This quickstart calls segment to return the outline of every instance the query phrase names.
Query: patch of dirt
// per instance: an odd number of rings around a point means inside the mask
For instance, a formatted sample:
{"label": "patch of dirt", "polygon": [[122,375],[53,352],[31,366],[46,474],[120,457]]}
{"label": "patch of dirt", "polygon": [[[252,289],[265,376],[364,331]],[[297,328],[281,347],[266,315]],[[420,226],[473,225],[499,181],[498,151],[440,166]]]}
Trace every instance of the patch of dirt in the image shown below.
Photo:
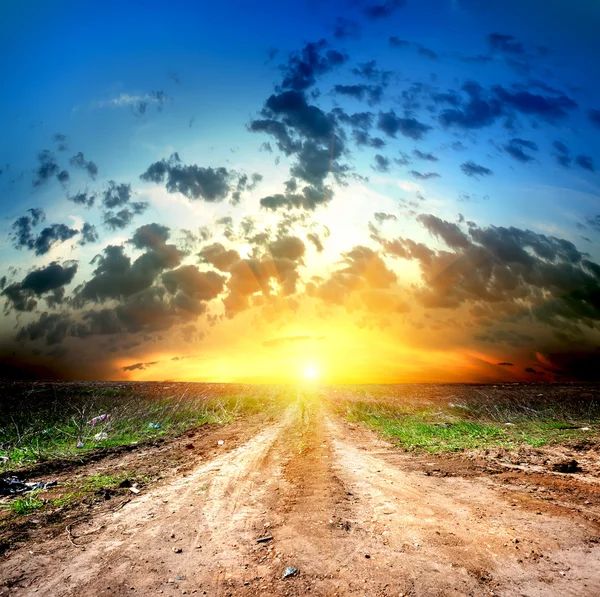
{"label": "patch of dirt", "polygon": [[[329,415],[321,405],[291,405],[271,426],[255,429],[253,438],[245,435],[229,451],[216,449],[213,434],[203,455],[115,511],[99,511],[84,521],[71,524],[72,542],[67,533],[6,554],[0,565],[0,595],[28,596],[33,594],[76,597],[123,595],[297,596],[301,595],[381,597],[491,596],[600,595],[600,526],[563,490],[561,501],[539,499],[536,491],[523,491],[523,471],[503,470],[492,476],[468,460],[460,470],[458,458],[428,459],[400,452],[365,428],[350,425]],[[534,479],[538,487],[547,476],[557,482],[563,477],[539,473]],[[573,483],[586,483],[566,474]],[[181,438],[182,451],[190,439]],[[296,570],[284,579],[288,567]]]}
{"label": "patch of dirt", "polygon": [[[7,509],[0,510],[0,554],[27,541],[41,541],[65,532],[65,523],[84,520],[90,516],[120,508],[123,504],[135,499],[137,495],[126,486],[94,491],[82,491],[81,487],[88,477],[102,475],[108,476],[131,475],[137,479],[136,487],[142,491],[163,479],[176,475],[185,475],[202,461],[232,449],[249,438],[266,423],[266,418],[260,414],[227,424],[208,424],[188,431],[179,437],[116,447],[85,454],[79,462],[70,459],[37,464],[25,470],[12,473],[22,479],[33,481],[57,480],[57,486],[37,494],[41,500],[54,501],[73,493],[82,494],[70,504],[62,507],[45,508],[29,515],[14,518]],[[0,503],[8,504],[11,498],[3,498]],[[218,440],[222,440],[224,445],[218,446]]]}

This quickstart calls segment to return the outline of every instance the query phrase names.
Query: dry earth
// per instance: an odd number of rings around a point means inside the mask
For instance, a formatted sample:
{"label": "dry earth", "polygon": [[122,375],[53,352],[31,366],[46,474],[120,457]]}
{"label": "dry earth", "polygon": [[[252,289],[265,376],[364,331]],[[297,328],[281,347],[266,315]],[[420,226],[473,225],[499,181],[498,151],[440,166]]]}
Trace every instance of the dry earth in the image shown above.
{"label": "dry earth", "polygon": [[[190,450],[190,466],[138,495],[119,509],[100,512],[71,527],[71,537],[65,533],[6,553],[0,563],[0,595],[29,596],[187,595],[232,596],[242,595],[415,596],[497,595],[502,596],[600,596],[600,512],[597,480],[563,475],[571,483],[584,488],[595,499],[570,501],[568,493],[551,494],[556,477],[537,472],[526,479],[519,470],[492,476],[468,466],[461,469],[442,459],[420,458],[401,453],[366,429],[346,423],[316,405],[292,405],[276,422],[260,426],[253,437],[230,434],[224,450],[205,449],[217,445],[218,431],[202,437],[202,457]],[[282,578],[287,567],[298,569],[292,577]]]}

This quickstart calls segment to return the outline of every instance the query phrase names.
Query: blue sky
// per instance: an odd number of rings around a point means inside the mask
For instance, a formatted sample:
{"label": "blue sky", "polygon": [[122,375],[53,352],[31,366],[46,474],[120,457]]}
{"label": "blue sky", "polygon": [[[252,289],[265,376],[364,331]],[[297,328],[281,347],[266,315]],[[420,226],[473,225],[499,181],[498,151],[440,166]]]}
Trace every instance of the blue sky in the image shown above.
{"label": "blue sky", "polygon": [[[245,355],[236,338],[251,333],[260,347],[257,380],[275,380],[273,346],[286,346],[277,368],[287,380],[318,337],[325,354],[360,341],[387,345],[387,366],[361,359],[360,381],[543,379],[586,378],[598,344],[599,182],[600,84],[596,76],[600,6],[589,2],[504,1],[501,8],[479,0],[328,0],[299,2],[155,3],[20,3],[7,7],[0,27],[1,75],[8,93],[1,95],[0,198],[3,321],[0,325],[1,362],[25,374],[114,378],[254,379],[236,359],[222,369],[228,354]],[[354,380],[334,358],[321,366],[330,380]],[[117,252],[131,263],[122,278],[106,278]],[[416,353],[414,366],[394,370],[394,359]],[[143,309],[152,313],[133,324],[128,313]],[[142,272],[146,261],[167,259]],[[136,286],[125,282],[144,274]],[[174,360],[184,346],[185,361]]]}

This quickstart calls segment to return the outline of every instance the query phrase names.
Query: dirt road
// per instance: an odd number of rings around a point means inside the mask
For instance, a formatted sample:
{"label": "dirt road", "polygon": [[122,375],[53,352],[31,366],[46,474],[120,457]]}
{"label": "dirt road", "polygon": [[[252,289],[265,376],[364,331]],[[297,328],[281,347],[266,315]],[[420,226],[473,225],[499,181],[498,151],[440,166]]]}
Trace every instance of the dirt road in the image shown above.
{"label": "dirt road", "polygon": [[[116,512],[105,513],[72,528],[73,542],[65,535],[14,552],[0,563],[0,596],[193,595],[225,596],[248,595],[396,596],[497,595],[503,596],[600,595],[600,527],[575,511],[535,499],[529,493],[505,491],[487,476],[470,478],[429,476],[415,466],[411,456],[400,453],[368,431],[332,417],[318,404],[304,410],[295,404],[276,422],[245,443],[203,461],[191,471],[153,488]],[[298,569],[292,577],[282,578],[287,566]]]}

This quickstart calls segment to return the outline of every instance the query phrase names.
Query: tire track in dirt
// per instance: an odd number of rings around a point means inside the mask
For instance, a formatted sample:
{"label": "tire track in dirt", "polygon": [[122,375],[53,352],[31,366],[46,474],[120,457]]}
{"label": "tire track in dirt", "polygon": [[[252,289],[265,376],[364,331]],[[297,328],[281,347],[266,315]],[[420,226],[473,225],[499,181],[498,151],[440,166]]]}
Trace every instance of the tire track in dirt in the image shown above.
{"label": "tire track in dirt", "polygon": [[[2,572],[3,578],[23,578],[7,593],[19,597],[37,594],[64,597],[198,594],[218,597],[257,596],[389,597],[488,596],[594,596],[600,594],[600,547],[589,542],[600,533],[597,525],[573,513],[549,511],[537,514],[540,504],[529,497],[499,491],[489,478],[431,478],[414,469],[414,462],[372,433],[329,416],[322,405],[299,400],[276,422],[249,441],[144,494],[118,512],[97,517],[92,527],[73,529],[79,535],[92,530],[83,551],[69,544],[65,537],[39,545],[31,557],[22,549],[9,559]],[[294,577],[281,578],[287,566],[298,568]],[[257,544],[257,537],[273,535],[270,541]]]}
{"label": "tire track in dirt", "polygon": [[372,433],[336,420],[328,419],[340,478],[359,497],[361,520],[352,521],[365,531],[372,554],[371,562],[381,575],[386,568],[393,573],[395,594],[427,596],[456,595],[547,596],[556,595],[591,596],[600,594],[600,547],[588,541],[598,536],[598,525],[572,514],[538,514],[539,506],[532,498],[500,493],[487,478],[470,479],[430,477],[402,470],[402,460],[411,456],[399,454]]}
{"label": "tire track in dirt", "polygon": [[[26,555],[19,551],[4,569],[2,577],[19,577],[19,570],[26,581],[9,590],[11,596],[39,594],[51,596],[66,596],[154,594],[181,595],[183,591],[213,595],[223,594],[220,588],[225,574],[243,575],[246,556],[244,546],[251,541],[248,523],[262,509],[261,498],[271,488],[260,482],[261,474],[272,480],[277,479],[278,461],[270,456],[273,443],[294,418],[294,412],[290,408],[279,423],[274,424],[241,446],[214,458],[187,474],[154,489],[119,511],[97,519],[94,529],[103,524],[107,529],[96,534],[83,550],[68,544],[64,537],[56,539],[45,555],[37,554],[34,571],[28,564]],[[74,530],[78,535],[86,532],[79,528]]]}

